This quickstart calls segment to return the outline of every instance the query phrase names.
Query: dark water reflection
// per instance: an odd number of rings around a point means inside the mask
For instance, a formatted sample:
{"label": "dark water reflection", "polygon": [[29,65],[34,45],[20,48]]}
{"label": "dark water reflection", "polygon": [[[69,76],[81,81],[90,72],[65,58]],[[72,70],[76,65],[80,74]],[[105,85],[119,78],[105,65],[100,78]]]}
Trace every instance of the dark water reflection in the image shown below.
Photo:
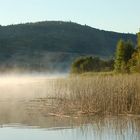
{"label": "dark water reflection", "polygon": [[48,139],[55,140],[94,140],[92,139],[99,140],[139,140],[140,138],[140,118],[138,117],[126,117],[122,116],[116,117],[105,117],[91,116],[80,116],[76,118],[74,117],[61,117],[49,116],[47,113],[48,110],[45,103],[39,102],[35,102],[34,100],[16,99],[1,99],[0,102],[0,139],[5,140],[12,140],[10,139],[17,140],[44,140]]}

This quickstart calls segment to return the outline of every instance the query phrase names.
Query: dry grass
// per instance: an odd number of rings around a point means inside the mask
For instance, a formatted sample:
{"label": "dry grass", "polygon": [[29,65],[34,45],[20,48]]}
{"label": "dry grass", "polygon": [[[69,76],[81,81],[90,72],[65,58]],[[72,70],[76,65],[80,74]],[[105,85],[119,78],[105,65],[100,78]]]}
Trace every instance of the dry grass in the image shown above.
{"label": "dry grass", "polygon": [[50,90],[48,91],[52,93],[51,99],[52,98],[53,98],[52,105],[53,107],[52,112],[58,114],[67,114],[72,115],[85,114],[112,115],[127,114],[131,114],[140,115],[140,75],[128,75],[98,76],[99,75],[91,77],[87,76],[82,77],[80,76],[75,77],[71,77],[63,79],[51,80],[49,83]]}

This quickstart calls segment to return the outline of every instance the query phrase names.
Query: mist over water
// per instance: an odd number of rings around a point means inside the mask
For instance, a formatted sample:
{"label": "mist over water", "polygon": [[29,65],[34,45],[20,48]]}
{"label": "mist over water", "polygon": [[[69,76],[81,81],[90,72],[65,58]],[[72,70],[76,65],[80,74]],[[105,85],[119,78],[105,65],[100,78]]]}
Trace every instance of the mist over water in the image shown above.
{"label": "mist over water", "polygon": [[11,74],[6,73],[8,74],[0,74],[0,98],[12,98],[10,99],[17,98],[27,98],[31,97],[33,98],[37,96],[45,96],[49,89],[49,80],[51,80],[59,78],[64,78],[68,75],[67,74],[63,74],[55,73],[57,74],[39,73],[31,73],[17,74],[9,73]]}

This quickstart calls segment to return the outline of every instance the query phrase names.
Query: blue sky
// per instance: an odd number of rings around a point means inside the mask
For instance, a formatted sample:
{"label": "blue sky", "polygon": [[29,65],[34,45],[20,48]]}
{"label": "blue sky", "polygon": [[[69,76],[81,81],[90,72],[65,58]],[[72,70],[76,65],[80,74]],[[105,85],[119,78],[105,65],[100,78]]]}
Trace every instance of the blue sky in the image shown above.
{"label": "blue sky", "polygon": [[20,23],[31,22],[49,20],[56,20],[71,21],[76,22],[82,24],[86,24],[93,27],[106,30],[121,32],[125,32],[134,33],[138,32],[138,31],[140,27],[140,0],[0,0],[0,24],[3,25],[15,24]]}

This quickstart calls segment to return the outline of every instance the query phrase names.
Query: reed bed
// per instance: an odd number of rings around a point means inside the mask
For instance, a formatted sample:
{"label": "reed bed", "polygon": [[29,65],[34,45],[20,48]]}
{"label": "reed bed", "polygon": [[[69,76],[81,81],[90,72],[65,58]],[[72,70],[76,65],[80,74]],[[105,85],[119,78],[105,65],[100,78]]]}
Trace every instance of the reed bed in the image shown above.
{"label": "reed bed", "polygon": [[112,115],[129,114],[140,115],[140,75],[135,74],[137,75],[125,75],[103,76],[99,76],[87,77],[89,76],[83,77],[79,76],[60,79],[52,80],[49,81],[49,91],[47,91],[52,93],[49,96],[50,99],[52,99],[51,104],[53,106],[51,112],[57,114],[74,115],[87,114],[108,115]]}

